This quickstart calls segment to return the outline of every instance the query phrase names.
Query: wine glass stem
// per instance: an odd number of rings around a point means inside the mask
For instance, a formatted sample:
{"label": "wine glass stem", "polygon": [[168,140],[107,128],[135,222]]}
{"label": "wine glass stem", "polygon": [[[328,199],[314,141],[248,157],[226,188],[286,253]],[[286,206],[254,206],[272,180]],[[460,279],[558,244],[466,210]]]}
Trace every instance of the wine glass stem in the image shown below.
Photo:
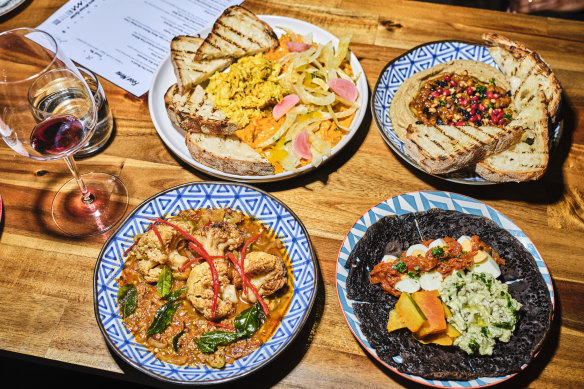
{"label": "wine glass stem", "polygon": [[95,198],[89,191],[86,186],[79,174],[76,163],[72,155],[70,155],[65,158],[66,162],[78,185],[80,189],[82,197],[82,202],[87,205],[94,202]]}

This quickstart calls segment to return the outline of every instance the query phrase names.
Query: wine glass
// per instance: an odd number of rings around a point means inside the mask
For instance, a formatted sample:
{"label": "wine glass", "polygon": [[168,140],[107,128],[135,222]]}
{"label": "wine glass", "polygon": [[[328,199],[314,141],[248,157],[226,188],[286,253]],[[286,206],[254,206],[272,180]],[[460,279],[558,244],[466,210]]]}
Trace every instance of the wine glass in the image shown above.
{"label": "wine glass", "polygon": [[62,51],[53,37],[45,32],[29,28],[19,28],[0,33],[0,134],[8,146],[23,156],[37,160],[46,161],[64,158],[74,178],[63,185],[55,195],[51,208],[53,220],[64,233],[74,236],[90,236],[105,232],[116,224],[127,210],[128,196],[125,186],[117,177],[106,173],[95,173],[79,174],[73,155],[89,141],[95,129],[97,112],[95,102],[91,92],[75,65]]}

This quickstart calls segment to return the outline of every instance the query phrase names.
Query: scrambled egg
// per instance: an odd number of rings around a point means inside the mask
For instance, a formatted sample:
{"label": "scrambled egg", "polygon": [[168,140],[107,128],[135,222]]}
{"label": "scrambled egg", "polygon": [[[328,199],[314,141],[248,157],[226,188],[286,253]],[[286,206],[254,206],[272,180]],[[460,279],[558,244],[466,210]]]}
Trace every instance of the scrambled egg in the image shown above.
{"label": "scrambled egg", "polygon": [[277,104],[283,97],[287,90],[278,83],[278,76],[281,71],[281,65],[268,60],[261,53],[254,56],[243,57],[231,66],[229,71],[224,73],[217,72],[212,76],[206,89],[208,94],[214,102],[217,108],[221,109],[228,117],[242,128],[246,126],[252,118],[265,116],[263,109],[268,106]]}

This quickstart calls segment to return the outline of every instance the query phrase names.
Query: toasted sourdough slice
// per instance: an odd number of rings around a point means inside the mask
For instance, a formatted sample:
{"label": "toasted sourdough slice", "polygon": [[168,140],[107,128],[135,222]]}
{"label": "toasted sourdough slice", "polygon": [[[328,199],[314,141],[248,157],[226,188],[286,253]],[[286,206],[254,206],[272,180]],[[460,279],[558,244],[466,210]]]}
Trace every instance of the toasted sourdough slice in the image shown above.
{"label": "toasted sourdough slice", "polygon": [[173,84],[167,91],[164,98],[167,113],[173,125],[178,129],[187,131],[200,132],[207,134],[220,134],[227,135],[232,134],[237,128],[237,124],[229,120],[225,114],[220,110],[216,108],[213,102],[208,96],[203,88],[199,85],[184,94],[180,94],[178,84]]}
{"label": "toasted sourdough slice", "polygon": [[199,133],[188,132],[185,138],[185,142],[191,154],[195,160],[205,165],[229,174],[258,176],[274,174],[274,166],[266,159],[260,155],[248,145],[235,136],[221,136],[207,135]]}
{"label": "toasted sourdough slice", "polygon": [[277,47],[279,43],[277,36],[269,25],[261,20],[251,12],[240,6],[233,6],[226,9],[222,15],[215,22],[210,33],[205,39],[197,51],[195,56],[195,60],[230,57],[237,58],[247,55],[251,55],[271,50]]}
{"label": "toasted sourdough slice", "polygon": [[206,80],[215,72],[224,70],[233,62],[233,58],[221,58],[195,61],[194,58],[197,51],[204,40],[203,38],[181,35],[173,38],[170,45],[171,51],[171,61],[180,92],[184,93]]}
{"label": "toasted sourdough slice", "polygon": [[413,124],[408,127],[404,144],[406,153],[418,163],[426,172],[433,174],[440,174],[455,171],[473,165],[491,155],[504,150],[520,140],[523,130],[521,126],[508,126],[504,127],[488,126],[475,127],[471,126],[461,126],[439,125],[430,126],[421,124]]}
{"label": "toasted sourdough slice", "polygon": [[498,34],[487,33],[483,35],[483,40],[490,44],[489,52],[509,81],[513,100],[517,109],[522,110],[532,98],[540,89],[545,93],[548,114],[554,122],[559,112],[562,89],[557,78],[549,66],[537,53],[533,52],[520,43],[511,40]]}
{"label": "toasted sourdough slice", "polygon": [[515,182],[539,179],[547,169],[549,157],[548,146],[548,119],[546,97],[541,91],[538,96],[534,96],[510,124],[523,127],[524,131],[520,141],[506,150],[493,155],[478,163],[475,169],[476,173],[487,180],[497,182]]}

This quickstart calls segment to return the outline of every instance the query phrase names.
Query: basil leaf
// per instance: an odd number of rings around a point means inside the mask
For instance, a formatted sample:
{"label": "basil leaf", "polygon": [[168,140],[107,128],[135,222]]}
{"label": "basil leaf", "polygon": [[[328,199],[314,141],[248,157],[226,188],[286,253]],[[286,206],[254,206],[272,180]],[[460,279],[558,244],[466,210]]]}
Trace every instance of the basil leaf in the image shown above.
{"label": "basil leaf", "polygon": [[122,286],[119,290],[117,296],[118,302],[120,305],[120,310],[123,318],[125,318],[132,314],[135,310],[137,306],[138,298],[138,294],[135,285],[130,283]]}
{"label": "basil leaf", "polygon": [[215,330],[202,334],[199,339],[195,339],[195,342],[203,353],[211,353],[215,352],[218,346],[224,344],[228,344],[239,339],[251,337],[261,326],[266,318],[260,304],[256,303],[251,307],[237,315],[234,321],[234,326],[237,332],[228,332],[219,330]]}
{"label": "basil leaf", "polygon": [[171,322],[174,314],[181,303],[182,302],[178,302],[170,301],[163,305],[156,311],[154,319],[147,331],[146,334],[149,335],[157,334],[163,332],[166,328]]}
{"label": "basil leaf", "polygon": [[157,292],[160,297],[164,297],[169,294],[172,288],[172,284],[173,278],[171,269],[165,265],[162,270],[159,276],[156,288],[157,288]]}
{"label": "basil leaf", "polygon": [[184,292],[188,289],[186,286],[182,288],[177,290],[172,291],[163,297],[163,299],[168,301],[173,302],[177,300],[181,296],[183,292]]}
{"label": "basil leaf", "polygon": [[259,303],[255,303],[252,307],[247,309],[242,312],[235,318],[234,322],[234,326],[239,334],[240,333],[242,337],[251,337],[259,328],[263,324],[265,317],[262,309]]}
{"label": "basil leaf", "polygon": [[199,339],[195,339],[195,342],[199,347],[202,352],[207,354],[215,352],[218,346],[222,344],[227,344],[232,342],[240,338],[242,336],[237,332],[229,332],[218,330],[215,330],[202,334]]}
{"label": "basil leaf", "polygon": [[185,333],[186,327],[184,320],[183,322],[183,329],[173,337],[172,341],[172,345],[175,352],[178,352],[179,347],[178,346],[178,341],[183,334]]}

